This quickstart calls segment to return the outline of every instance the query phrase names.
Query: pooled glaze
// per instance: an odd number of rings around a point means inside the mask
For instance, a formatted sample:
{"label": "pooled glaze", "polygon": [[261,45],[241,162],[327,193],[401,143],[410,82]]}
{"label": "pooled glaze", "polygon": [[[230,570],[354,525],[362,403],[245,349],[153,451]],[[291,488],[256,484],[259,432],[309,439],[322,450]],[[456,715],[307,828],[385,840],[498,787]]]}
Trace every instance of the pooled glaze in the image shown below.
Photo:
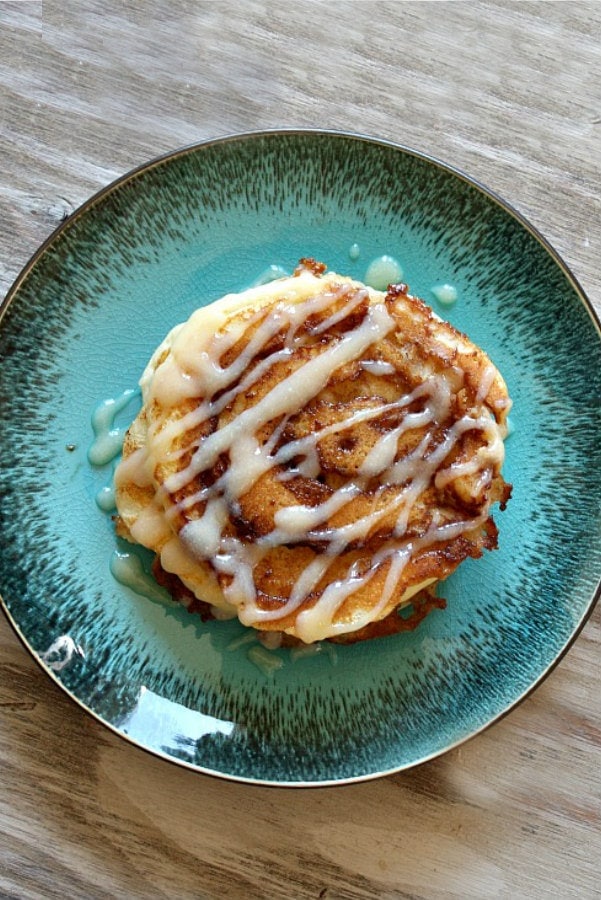
{"label": "pooled glaze", "polygon": [[148,599],[164,602],[170,598],[165,589],[161,588],[153,578],[145,572],[140,558],[134,553],[126,553],[115,550],[110,560],[110,571],[116,581]]}
{"label": "pooled glaze", "polygon": [[385,291],[390,284],[394,284],[400,281],[403,276],[403,270],[401,264],[393,257],[385,254],[374,259],[369,265],[365,274],[365,283],[376,290]]}
{"label": "pooled glaze", "polygon": [[98,491],[95,498],[97,506],[104,512],[110,512],[116,509],[115,489],[113,483],[110,484],[103,487]]}
{"label": "pooled glaze", "polygon": [[99,404],[92,416],[92,423],[95,439],[88,451],[88,461],[95,466],[101,466],[109,463],[120,453],[127,428],[123,427],[115,427],[116,416],[127,407],[138,391],[134,389],[128,389],[116,398],[110,398]]}

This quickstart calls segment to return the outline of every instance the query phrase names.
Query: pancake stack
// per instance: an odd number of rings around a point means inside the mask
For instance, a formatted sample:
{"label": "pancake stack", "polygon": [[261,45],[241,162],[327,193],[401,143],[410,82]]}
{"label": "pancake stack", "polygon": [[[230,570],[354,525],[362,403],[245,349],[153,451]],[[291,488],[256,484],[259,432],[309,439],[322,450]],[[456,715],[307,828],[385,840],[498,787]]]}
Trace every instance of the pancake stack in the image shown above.
{"label": "pancake stack", "polygon": [[[155,352],[141,379],[143,407],[127,434],[122,459],[115,474],[119,534],[156,552],[155,577],[189,607],[220,619],[236,615],[244,625],[283,636],[286,642],[351,641],[381,636],[411,627],[432,607],[443,604],[433,591],[462,561],[497,547],[497,530],[489,512],[494,503],[506,504],[511,491],[501,475],[509,400],[505,382],[484,351],[436,315],[403,284],[391,285],[386,293],[328,271],[314,260],[302,260],[294,275],[222,299],[195,312],[187,322],[174,328]],[[415,614],[408,619],[398,612],[410,604]]]}

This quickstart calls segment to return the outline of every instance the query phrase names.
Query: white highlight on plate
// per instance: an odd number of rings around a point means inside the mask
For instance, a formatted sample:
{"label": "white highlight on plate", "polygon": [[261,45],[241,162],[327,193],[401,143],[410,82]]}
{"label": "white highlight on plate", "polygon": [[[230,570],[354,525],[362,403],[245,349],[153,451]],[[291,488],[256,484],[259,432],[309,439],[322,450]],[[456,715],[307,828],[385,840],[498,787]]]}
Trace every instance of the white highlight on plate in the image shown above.
{"label": "white highlight on plate", "polygon": [[234,731],[235,723],[217,718],[188,708],[157,694],[142,685],[137,703],[120,727],[128,737],[147,746],[151,744],[155,749],[165,751],[188,748],[193,752],[193,744],[208,735],[221,734],[228,736]]}
{"label": "white highlight on plate", "polygon": [[56,672],[60,671],[68,665],[72,660],[74,656],[86,657],[83,650],[69,635],[61,635],[53,641],[46,651],[39,654],[41,660],[52,670]]}

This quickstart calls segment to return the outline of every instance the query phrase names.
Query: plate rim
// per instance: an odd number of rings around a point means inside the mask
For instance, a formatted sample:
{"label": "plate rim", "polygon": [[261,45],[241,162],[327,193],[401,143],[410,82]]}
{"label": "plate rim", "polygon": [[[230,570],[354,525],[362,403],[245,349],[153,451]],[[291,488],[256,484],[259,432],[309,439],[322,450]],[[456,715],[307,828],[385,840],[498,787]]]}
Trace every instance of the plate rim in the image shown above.
{"label": "plate rim", "polygon": [[562,256],[535,225],[514,205],[483,182],[467,173],[462,169],[433,155],[393,140],[372,136],[366,133],[333,129],[283,127],[233,132],[220,136],[189,143],[153,157],[135,166],[94,192],[56,226],[25,262],[0,303],[0,323],[7,308],[31,269],[56,239],[90,209],[125,184],[133,181],[139,176],[172,160],[215,146],[269,137],[292,136],[325,137],[362,142],[398,151],[426,162],[456,177],[477,190],[508,213],[515,219],[536,239],[559,266],[563,273],[579,295],[593,322],[601,340],[601,314],[597,313],[585,290]]}
{"label": "plate rim", "polygon": [[[585,309],[601,343],[601,318],[571,268],[544,235],[512,204],[494,190],[461,169],[437,157],[395,141],[359,132],[331,129],[294,127],[284,127],[235,132],[190,143],[158,155],[130,169],[96,191],[55,227],[23,265],[0,303],[0,329],[7,310],[35,265],[61,236],[78,220],[112,193],[146,173],[179,158],[211,148],[252,140],[287,136],[332,138],[336,140],[361,142],[386,148],[418,159],[441,170],[474,188],[512,217],[541,245],[571,285]],[[385,770],[344,777],[319,780],[276,780],[240,775],[208,768],[173,756],[137,741],[95,712],[70,690],[30,644],[0,593],[0,607],[11,629],[33,660],[62,692],[102,726],[137,749],[191,772],[231,782],[270,788],[329,788],[371,781],[408,771],[444,755],[470,741],[506,717],[540,687],[573,647],[592,615],[601,597],[601,571],[597,583],[581,616],[564,644],[554,658],[531,684],[503,710],[468,734],[420,758]]]}

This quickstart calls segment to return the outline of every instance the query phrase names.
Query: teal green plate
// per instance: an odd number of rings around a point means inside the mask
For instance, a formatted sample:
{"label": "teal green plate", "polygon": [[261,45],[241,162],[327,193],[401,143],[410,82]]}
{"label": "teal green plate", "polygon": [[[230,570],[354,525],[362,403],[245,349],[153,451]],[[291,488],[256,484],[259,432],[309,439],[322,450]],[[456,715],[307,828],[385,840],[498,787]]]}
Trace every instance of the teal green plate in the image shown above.
{"label": "teal green plate", "polygon": [[[538,233],[500,199],[452,168],[401,147],[363,137],[324,132],[285,131],[237,136],[190,147],[149,163],[100,192],[60,226],[29,263],[7,296],[0,327],[0,430],[3,551],[0,560],[0,588],[7,617],[36,659],[83,708],[138,746],[193,769],[235,780],[281,785],[319,785],[361,780],[404,769],[441,754],[501,718],[543,679],[574,640],[593,607],[601,573],[601,344],[598,324],[578,283]],[[98,508],[95,497],[111,480],[112,466],[90,466],[91,418],[100,403],[135,387],[147,359],[168,330],[199,306],[246,287],[273,265],[290,271],[300,256],[314,256],[336,270],[362,279],[370,262],[385,253],[398,259],[409,287],[486,349],[505,376],[514,402],[505,473],[515,490],[507,511],[494,514],[500,529],[500,550],[465,564],[443,587],[448,609],[433,612],[414,632],[303,656],[286,649],[273,651],[274,672],[259,666],[238,622],[203,622],[157,593],[150,599],[115,581],[109,565],[117,544],[110,517]],[[457,302],[443,308],[431,291],[443,283],[455,287]],[[125,426],[135,413],[136,397],[117,415],[116,428]]]}

